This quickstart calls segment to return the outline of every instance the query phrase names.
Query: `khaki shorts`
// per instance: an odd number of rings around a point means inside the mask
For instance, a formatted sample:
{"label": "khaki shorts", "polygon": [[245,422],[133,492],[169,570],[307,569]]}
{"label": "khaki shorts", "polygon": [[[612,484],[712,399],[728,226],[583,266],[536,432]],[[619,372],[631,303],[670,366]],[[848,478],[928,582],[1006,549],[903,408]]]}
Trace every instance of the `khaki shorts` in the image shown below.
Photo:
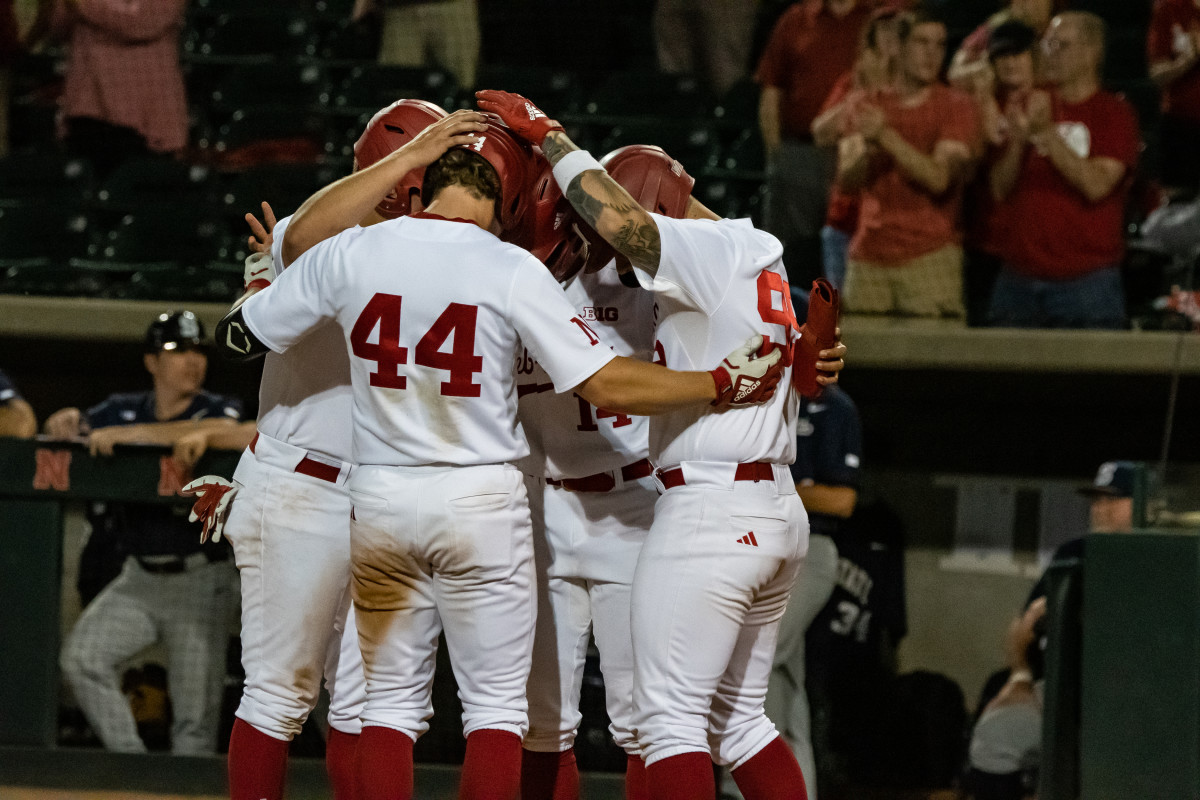
{"label": "khaki shorts", "polygon": [[963,293],[963,252],[960,246],[953,244],[905,262],[886,265],[849,259],[842,301],[847,311],[861,313],[874,313],[929,317],[944,317],[961,318],[965,316]]}

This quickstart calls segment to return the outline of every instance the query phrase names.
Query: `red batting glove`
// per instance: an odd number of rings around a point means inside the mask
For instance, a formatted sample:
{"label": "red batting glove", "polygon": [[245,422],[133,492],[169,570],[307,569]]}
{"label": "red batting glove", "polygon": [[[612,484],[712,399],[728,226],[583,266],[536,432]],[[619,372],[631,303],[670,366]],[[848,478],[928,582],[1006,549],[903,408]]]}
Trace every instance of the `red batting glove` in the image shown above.
{"label": "red batting glove", "polygon": [[762,336],[756,335],[728,355],[717,368],[710,372],[716,385],[717,397],[711,404],[721,409],[761,404],[771,399],[785,369],[782,349],[774,348],[766,356],[755,356],[765,342]]}
{"label": "red batting glove", "polygon": [[804,397],[814,400],[821,396],[823,388],[817,381],[818,372],[816,365],[821,350],[830,349],[837,346],[837,328],[840,311],[840,294],[826,279],[822,278],[813,282],[806,321],[801,330],[801,336],[795,347],[792,380],[795,387]]}
{"label": "red batting glove", "polygon": [[498,115],[507,127],[531,144],[540,146],[549,132],[565,130],[560,123],[547,117],[547,115],[526,98],[518,94],[497,90],[482,90],[475,93],[480,109]]}
{"label": "red batting glove", "polygon": [[220,476],[210,475],[192,480],[180,490],[180,495],[197,497],[189,516],[189,522],[203,521],[200,542],[205,543],[210,537],[214,543],[220,540],[229,508],[229,504],[236,492],[235,485]]}

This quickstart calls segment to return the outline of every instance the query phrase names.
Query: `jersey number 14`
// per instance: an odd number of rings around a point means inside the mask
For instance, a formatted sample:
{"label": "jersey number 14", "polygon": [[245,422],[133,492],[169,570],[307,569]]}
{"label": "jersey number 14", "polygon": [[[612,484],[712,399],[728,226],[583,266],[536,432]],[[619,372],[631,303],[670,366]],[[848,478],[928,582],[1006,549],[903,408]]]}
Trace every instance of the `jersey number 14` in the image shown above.
{"label": "jersey number 14", "polygon": [[[449,372],[449,378],[441,383],[440,393],[444,396],[480,397],[481,386],[473,382],[473,375],[482,371],[482,357],[474,353],[478,306],[451,303],[417,342],[414,355],[415,364]],[[350,341],[354,355],[365,360],[376,362],[376,370],[370,373],[370,386],[397,389],[406,389],[406,376],[400,374],[399,366],[408,363],[408,348],[401,345],[401,296],[377,292],[369,301],[350,332]],[[378,343],[371,343],[368,339],[378,325]],[[442,349],[452,334],[454,343],[448,352]]]}

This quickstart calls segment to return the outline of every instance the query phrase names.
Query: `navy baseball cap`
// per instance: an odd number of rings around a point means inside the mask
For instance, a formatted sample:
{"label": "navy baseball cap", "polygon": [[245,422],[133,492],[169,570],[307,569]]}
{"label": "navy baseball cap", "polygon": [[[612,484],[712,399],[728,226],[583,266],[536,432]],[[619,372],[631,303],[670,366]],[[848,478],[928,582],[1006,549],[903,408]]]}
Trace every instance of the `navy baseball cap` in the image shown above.
{"label": "navy baseball cap", "polygon": [[1079,489],[1079,493],[1090,496],[1133,497],[1134,489],[1136,469],[1134,462],[1128,461],[1110,461],[1101,465],[1091,485]]}
{"label": "navy baseball cap", "polygon": [[186,350],[199,348],[203,345],[204,331],[202,324],[192,311],[178,311],[160,314],[148,327],[145,337],[145,353],[156,353],[166,350]]}

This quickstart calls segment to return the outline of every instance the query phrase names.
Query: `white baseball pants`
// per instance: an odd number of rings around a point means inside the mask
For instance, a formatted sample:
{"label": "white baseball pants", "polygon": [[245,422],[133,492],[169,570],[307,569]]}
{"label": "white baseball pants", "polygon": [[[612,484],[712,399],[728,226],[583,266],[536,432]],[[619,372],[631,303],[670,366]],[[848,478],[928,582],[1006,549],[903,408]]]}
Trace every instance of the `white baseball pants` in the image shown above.
{"label": "white baseball pants", "polygon": [[709,752],[716,763],[737,769],[779,735],[763,710],[779,625],[808,542],[808,520],[787,467],[775,465],[774,480],[733,481],[735,465],[690,461],[682,465],[687,483],[664,491],[656,506],[654,521],[640,557],[634,579],[631,608],[634,649],[634,724],[645,763],[688,752]]}
{"label": "white baseball pants", "polygon": [[630,592],[638,554],[652,521],[657,491],[650,477],[618,486],[609,492],[572,492],[529,476],[527,480],[534,522],[538,591],[537,625],[532,669],[528,689],[530,728],[523,747],[534,752],[558,752],[572,748],[581,720],[579,705],[589,634],[594,632],[604,679],[606,706],[615,743],[633,755],[639,751],[631,725],[633,681],[632,639],[630,629]]}
{"label": "white baseball pants", "polygon": [[354,513],[351,525],[352,587],[367,685],[364,725],[379,725],[399,730],[415,740],[428,729],[438,634],[444,630],[464,709],[464,735],[480,729],[498,729],[524,736],[528,726],[525,691],[530,669],[536,603],[531,522],[522,473],[508,464],[465,467],[356,467],[349,482]]}
{"label": "white baseball pants", "polygon": [[265,734],[286,741],[297,735],[317,701],[323,675],[330,698],[329,723],[337,730],[354,735],[361,731],[360,715],[365,702],[365,685],[350,606],[350,502],[346,483],[348,464],[332,471],[336,477],[331,481],[294,471],[309,453],[260,433],[252,451],[245,451],[233,476],[238,490],[231,504],[224,532],[233,546],[241,580],[242,606],[242,660],[247,682],[236,715]]}

